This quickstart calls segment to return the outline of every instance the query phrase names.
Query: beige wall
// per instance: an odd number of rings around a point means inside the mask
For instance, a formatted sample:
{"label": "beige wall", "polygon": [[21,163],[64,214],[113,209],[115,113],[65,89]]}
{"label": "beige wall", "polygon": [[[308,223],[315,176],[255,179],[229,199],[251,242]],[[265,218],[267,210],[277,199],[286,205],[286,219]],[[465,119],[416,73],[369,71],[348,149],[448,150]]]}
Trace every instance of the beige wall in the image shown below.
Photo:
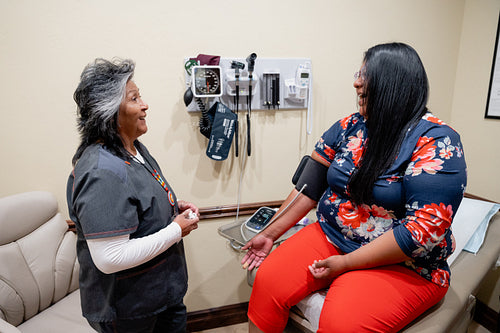
{"label": "beige wall", "polygon": [[[499,179],[496,175],[499,163],[498,135],[499,120],[483,120],[499,5],[495,0],[436,0],[285,1],[175,1],[26,0],[16,1],[0,0],[0,103],[2,118],[0,125],[0,155],[3,161],[0,171],[0,196],[31,190],[49,190],[56,195],[65,214],[65,182],[71,168],[70,160],[78,142],[75,126],[75,105],[71,97],[84,65],[97,57],[129,57],[138,62],[135,79],[150,107],[148,118],[149,131],[142,139],[159,162],[179,197],[195,202],[201,207],[236,203],[242,160],[232,157],[223,162],[214,162],[205,156],[206,140],[196,131],[197,115],[187,113],[182,101],[184,86],[182,59],[200,53],[220,55],[224,57],[245,57],[253,51],[260,57],[308,57],[312,59],[314,80],[314,130],[311,136],[305,135],[305,112],[300,110],[271,112],[253,111],[253,152],[243,173],[241,199],[243,203],[282,199],[291,188],[290,179],[301,156],[311,151],[316,140],[331,123],[355,110],[355,94],[352,85],[354,72],[359,68],[363,51],[377,43],[396,40],[411,43],[420,54],[428,72],[431,88],[430,109],[461,132],[469,165],[469,191],[500,201]],[[191,284],[185,301],[191,311],[247,301],[250,291],[238,262],[241,255],[231,249],[217,233],[217,228],[233,220],[225,219],[202,222],[198,230],[186,239]]]}
{"label": "beige wall", "polygon": [[[451,122],[455,129],[461,134],[463,143],[466,148],[468,168],[468,192],[473,193],[480,193],[485,197],[500,201],[500,181],[497,176],[500,164],[500,119],[486,119],[481,115],[484,115],[494,50],[500,2],[493,0],[467,0],[465,8],[456,78]],[[500,271],[497,267],[488,274],[483,285],[479,291],[478,298],[496,311],[500,311],[498,296],[500,292]]]}
{"label": "beige wall", "polygon": [[488,94],[488,90],[494,51],[500,5],[500,1],[490,0],[468,0],[465,7],[458,63],[455,82],[450,82],[454,87],[454,93],[451,124],[461,135],[466,151],[466,158],[468,166],[468,191],[500,202],[500,178],[498,174],[500,170],[500,119],[485,119],[484,116]]}

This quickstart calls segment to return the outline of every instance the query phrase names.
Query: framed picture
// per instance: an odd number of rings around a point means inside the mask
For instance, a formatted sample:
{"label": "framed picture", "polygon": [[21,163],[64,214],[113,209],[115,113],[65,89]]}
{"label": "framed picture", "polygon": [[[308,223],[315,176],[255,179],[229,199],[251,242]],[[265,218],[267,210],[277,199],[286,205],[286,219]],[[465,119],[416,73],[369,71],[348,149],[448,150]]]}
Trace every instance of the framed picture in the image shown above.
{"label": "framed picture", "polygon": [[500,20],[500,14],[499,19],[497,30],[495,47],[492,67],[487,101],[486,108],[485,118],[491,118],[500,119],[500,52],[499,48]]}

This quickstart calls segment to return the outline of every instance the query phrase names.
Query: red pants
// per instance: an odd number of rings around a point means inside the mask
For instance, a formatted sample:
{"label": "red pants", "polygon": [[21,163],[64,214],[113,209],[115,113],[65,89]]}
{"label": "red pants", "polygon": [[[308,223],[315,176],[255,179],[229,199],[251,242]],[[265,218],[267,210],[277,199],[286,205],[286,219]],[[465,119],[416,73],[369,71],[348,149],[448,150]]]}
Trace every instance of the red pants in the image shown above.
{"label": "red pants", "polygon": [[393,265],[361,270],[349,271],[333,279],[315,279],[307,268],[314,260],[318,260],[342,253],[328,242],[319,224],[315,223],[306,227],[287,240],[268,256],[258,270],[251,295],[248,313],[249,319],[264,332],[283,332],[287,322],[290,308],[311,293],[320,289],[329,288],[320,317],[319,332],[397,332],[433,305],[440,301],[446,293],[447,289],[430,282],[411,270],[400,265]]}

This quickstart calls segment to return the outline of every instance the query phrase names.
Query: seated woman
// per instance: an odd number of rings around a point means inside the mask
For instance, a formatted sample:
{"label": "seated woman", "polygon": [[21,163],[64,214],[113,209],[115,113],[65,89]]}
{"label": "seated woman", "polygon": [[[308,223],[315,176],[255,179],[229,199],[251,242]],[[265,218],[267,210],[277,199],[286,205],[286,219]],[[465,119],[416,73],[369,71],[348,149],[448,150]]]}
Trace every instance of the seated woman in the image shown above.
{"label": "seated woman", "polygon": [[[426,72],[416,51],[404,43],[375,45],[366,52],[360,71],[355,74],[354,87],[359,98],[359,111],[333,124],[317,142],[310,163],[325,166],[323,174],[310,172],[306,189],[297,186],[285,201],[280,211],[298,195],[296,202],[271,225],[248,242],[243,249],[249,249],[241,263],[252,269],[259,266],[248,309],[250,332],[282,332],[287,322],[289,309],[309,294],[320,289],[329,288],[320,317],[319,332],[397,332],[446,295],[450,280],[450,270],[446,260],[454,250],[454,241],[450,226],[464,194],[466,183],[466,166],[460,137],[454,130],[430,113],[426,106],[428,98],[428,82]],[[304,228],[286,241],[270,254],[273,242],[317,205],[317,222]],[[321,178],[325,179],[323,188],[320,183]]]}

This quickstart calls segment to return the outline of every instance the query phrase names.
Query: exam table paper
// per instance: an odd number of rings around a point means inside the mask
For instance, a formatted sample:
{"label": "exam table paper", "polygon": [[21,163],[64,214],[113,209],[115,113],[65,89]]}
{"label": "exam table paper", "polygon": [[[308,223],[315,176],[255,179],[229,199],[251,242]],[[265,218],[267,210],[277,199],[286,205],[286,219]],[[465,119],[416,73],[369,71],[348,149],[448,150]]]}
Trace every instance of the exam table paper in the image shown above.
{"label": "exam table paper", "polygon": [[454,252],[447,260],[450,266],[463,249],[473,253],[477,253],[484,239],[490,219],[500,208],[500,204],[473,199],[463,198],[463,199],[454,218],[451,228],[456,242],[456,247]]}

